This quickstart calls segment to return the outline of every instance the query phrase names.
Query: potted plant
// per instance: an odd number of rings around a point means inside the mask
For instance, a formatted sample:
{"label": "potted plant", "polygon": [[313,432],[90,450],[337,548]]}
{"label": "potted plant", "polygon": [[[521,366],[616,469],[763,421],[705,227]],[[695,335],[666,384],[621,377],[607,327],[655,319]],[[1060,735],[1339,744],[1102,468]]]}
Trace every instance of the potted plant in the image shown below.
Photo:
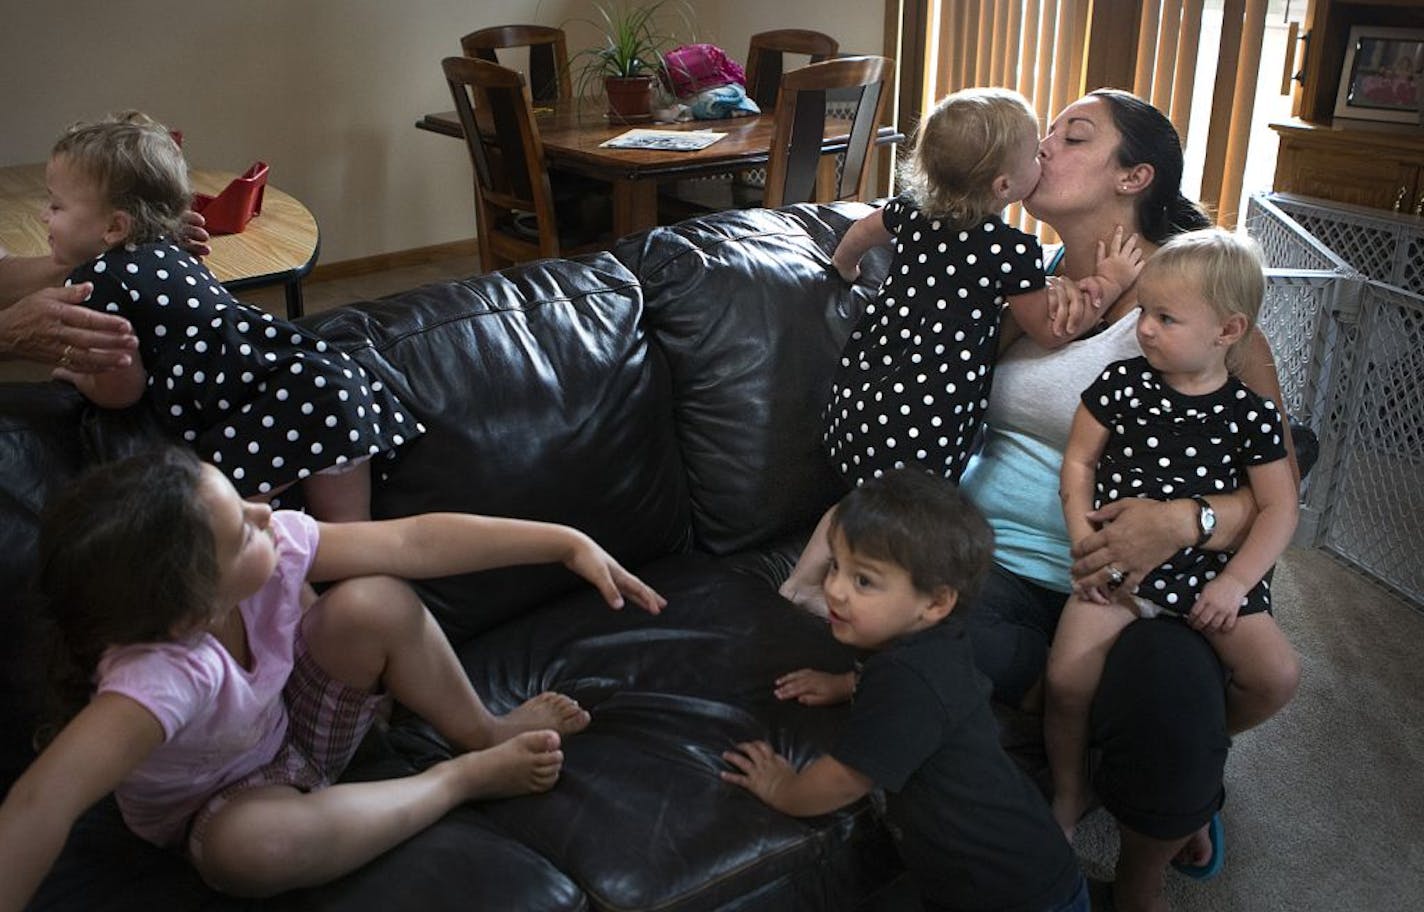
{"label": "potted plant", "polygon": [[674,7],[682,24],[690,26],[690,18],[679,0],[656,0],[640,3],[623,0],[594,0],[598,20],[582,20],[595,27],[601,35],[603,43],[576,53],[578,94],[582,96],[594,94],[594,89],[601,88],[608,101],[608,116],[624,123],[651,120],[654,85],[663,75],[663,53],[680,43],[673,33],[663,31],[656,19],[658,11],[670,5]]}

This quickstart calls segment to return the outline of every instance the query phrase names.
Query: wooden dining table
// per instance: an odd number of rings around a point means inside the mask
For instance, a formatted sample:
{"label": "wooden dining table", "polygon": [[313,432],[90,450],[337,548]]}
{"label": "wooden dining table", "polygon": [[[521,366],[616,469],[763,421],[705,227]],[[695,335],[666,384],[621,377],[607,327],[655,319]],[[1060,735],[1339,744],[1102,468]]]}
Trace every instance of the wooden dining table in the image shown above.
{"label": "wooden dining table", "polygon": [[[215,236],[210,241],[212,252],[203,262],[229,292],[281,284],[284,288],[288,318],[303,316],[301,279],[312,270],[319,252],[319,231],[314,217],[300,201],[269,184],[265,188],[261,212],[252,218],[240,233]],[[45,165],[36,163],[0,168],[0,246],[16,256],[49,255],[48,231],[41,214],[46,202]],[[226,171],[191,169],[190,180],[194,191],[215,196],[237,175]]]}
{"label": "wooden dining table", "polygon": [[[621,236],[657,225],[658,183],[733,173],[765,166],[769,158],[775,118],[771,113],[717,120],[700,120],[672,124],[611,122],[604,112],[603,100],[583,99],[536,109],[536,117],[549,168],[572,172],[605,181],[611,185],[614,235]],[[600,144],[634,128],[684,131],[707,130],[726,134],[721,139],[698,151],[669,151],[605,148]],[[852,119],[831,114],[827,116],[822,148],[822,173],[833,175],[836,155],[847,147]],[[442,135],[463,139],[464,134],[455,110],[422,115],[415,127]],[[884,145],[903,141],[904,135],[890,126],[881,126],[875,144]],[[833,186],[834,180],[818,179],[817,188]]]}

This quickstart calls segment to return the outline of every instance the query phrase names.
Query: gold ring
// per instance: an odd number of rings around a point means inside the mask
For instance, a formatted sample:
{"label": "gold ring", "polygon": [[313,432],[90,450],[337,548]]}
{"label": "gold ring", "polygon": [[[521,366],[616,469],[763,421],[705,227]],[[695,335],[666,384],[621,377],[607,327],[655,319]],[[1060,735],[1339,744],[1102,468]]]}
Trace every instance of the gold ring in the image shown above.
{"label": "gold ring", "polygon": [[67,344],[64,348],[58,363],[60,367],[67,367],[71,364],[70,356],[73,349],[73,345]]}

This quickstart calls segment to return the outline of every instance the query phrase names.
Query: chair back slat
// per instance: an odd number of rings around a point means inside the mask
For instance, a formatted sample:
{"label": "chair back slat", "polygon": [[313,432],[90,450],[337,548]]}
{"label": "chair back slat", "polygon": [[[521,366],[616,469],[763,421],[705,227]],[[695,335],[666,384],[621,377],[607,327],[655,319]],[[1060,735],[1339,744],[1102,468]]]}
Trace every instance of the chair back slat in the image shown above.
{"label": "chair back slat", "polygon": [[[786,167],[781,173],[780,198],[776,205],[810,201],[815,198],[816,182],[821,155],[822,138],[824,133],[826,100],[824,91],[808,90],[782,96],[778,102],[778,117],[789,115],[790,130],[786,137]],[[767,194],[772,192],[768,183]]]}
{"label": "chair back slat", "polygon": [[849,143],[845,153],[836,189],[836,200],[858,198],[867,177],[870,163],[870,150],[879,127],[878,114],[881,108],[880,102],[885,90],[885,83],[872,83],[864,86],[853,120]]}

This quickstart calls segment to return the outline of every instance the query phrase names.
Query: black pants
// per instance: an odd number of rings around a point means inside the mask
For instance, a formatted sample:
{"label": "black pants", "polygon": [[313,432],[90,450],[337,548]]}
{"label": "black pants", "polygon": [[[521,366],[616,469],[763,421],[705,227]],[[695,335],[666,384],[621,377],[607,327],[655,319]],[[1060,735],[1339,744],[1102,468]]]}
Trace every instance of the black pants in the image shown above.
{"label": "black pants", "polygon": [[[1204,825],[1223,802],[1222,774],[1229,745],[1225,716],[1225,671],[1205,638],[1179,620],[1161,618],[1131,622],[1110,650],[1090,715],[1091,778],[1096,795],[1111,814],[1130,829],[1149,837],[1166,840],[1185,837]],[[1048,651],[1066,596],[1021,579],[996,565],[968,611],[967,621],[977,664],[993,683],[995,699],[1016,705],[1044,673]]]}

